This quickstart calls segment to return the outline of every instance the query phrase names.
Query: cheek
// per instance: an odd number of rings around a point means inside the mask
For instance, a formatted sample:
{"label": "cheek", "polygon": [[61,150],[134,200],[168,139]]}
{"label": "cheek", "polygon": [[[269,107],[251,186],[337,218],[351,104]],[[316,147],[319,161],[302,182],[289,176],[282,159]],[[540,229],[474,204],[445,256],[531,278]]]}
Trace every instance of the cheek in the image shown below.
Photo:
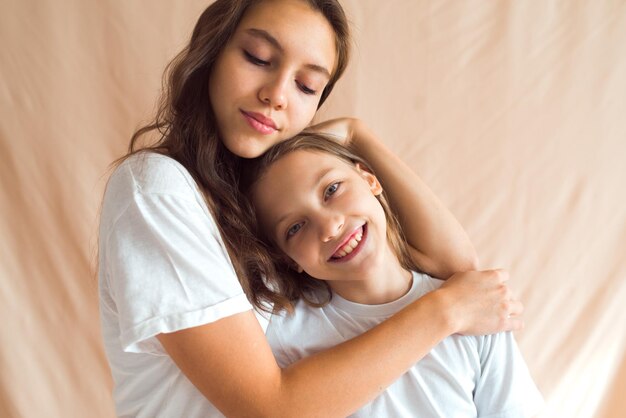
{"label": "cheek", "polygon": [[288,132],[285,139],[293,137],[309,126],[316,113],[318,100],[311,99],[305,100],[295,100],[293,105],[290,110],[290,124]]}
{"label": "cheek", "polygon": [[358,202],[356,207],[367,208],[368,213],[372,220],[376,222],[376,227],[379,229],[386,229],[386,218],[384,210],[382,206],[376,197],[372,193],[368,188],[363,188],[359,195],[360,199],[355,196],[355,202]]}
{"label": "cheek", "polygon": [[297,245],[291,253],[290,257],[295,261],[305,266],[307,265],[308,258],[311,256],[311,252],[307,249],[306,241],[302,240],[302,242]]}
{"label": "cheek", "polygon": [[214,66],[210,79],[209,85],[212,102],[219,102],[235,96],[241,91],[245,89],[247,84],[251,82],[252,77],[247,73],[248,71],[240,62],[233,52],[225,52],[223,56],[219,57]]}
{"label": "cheek", "polygon": [[309,233],[304,235],[305,236],[301,236],[299,242],[295,245],[290,253],[287,253],[293,260],[304,267],[309,267],[316,258],[316,250],[312,244],[312,239]]}
{"label": "cheek", "polygon": [[215,112],[219,114],[221,107],[222,99],[225,95],[225,86],[223,74],[223,66],[224,64],[220,58],[213,68],[211,73],[209,77],[209,81],[208,85],[209,89],[209,98],[212,106]]}
{"label": "cheek", "polygon": [[377,225],[377,226],[380,230],[382,235],[386,237],[387,225],[387,219],[384,211],[377,199],[375,203],[376,205],[373,209],[375,212],[375,217]]}

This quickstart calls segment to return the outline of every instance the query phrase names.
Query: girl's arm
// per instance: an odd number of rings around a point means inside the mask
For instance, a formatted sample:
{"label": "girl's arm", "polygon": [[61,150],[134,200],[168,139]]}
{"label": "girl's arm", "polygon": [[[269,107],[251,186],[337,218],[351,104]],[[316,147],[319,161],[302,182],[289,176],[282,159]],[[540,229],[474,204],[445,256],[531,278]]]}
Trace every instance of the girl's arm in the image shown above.
{"label": "girl's arm", "polygon": [[413,261],[425,272],[437,278],[446,279],[456,272],[474,270],[478,269],[478,259],[474,248],[462,226],[413,170],[391,151],[360,120],[351,118],[340,118],[318,124],[310,129],[328,133],[338,137],[356,153],[370,163],[389,198],[391,206],[397,214],[410,248]]}
{"label": "girl's arm", "polygon": [[259,324],[252,311],[236,314],[209,324],[158,336],[159,340],[177,365],[196,387],[225,415],[231,417],[269,417],[346,416],[375,397],[436,345],[440,340],[453,333],[483,334],[521,328],[523,322],[517,317],[522,308],[520,303],[512,300],[505,282],[509,275],[501,271],[458,273],[439,289],[427,294],[370,331],[337,346],[301,360],[283,370],[278,366]]}

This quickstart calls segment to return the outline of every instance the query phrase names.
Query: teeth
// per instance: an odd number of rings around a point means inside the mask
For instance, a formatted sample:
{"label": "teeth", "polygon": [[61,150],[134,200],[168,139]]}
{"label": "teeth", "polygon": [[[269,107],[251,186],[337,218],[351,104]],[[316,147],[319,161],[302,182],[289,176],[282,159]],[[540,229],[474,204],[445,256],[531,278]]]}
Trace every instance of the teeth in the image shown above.
{"label": "teeth", "polygon": [[340,258],[345,256],[349,254],[357,247],[359,243],[362,240],[363,234],[360,232],[357,234],[351,239],[341,248],[335,253],[335,258]]}

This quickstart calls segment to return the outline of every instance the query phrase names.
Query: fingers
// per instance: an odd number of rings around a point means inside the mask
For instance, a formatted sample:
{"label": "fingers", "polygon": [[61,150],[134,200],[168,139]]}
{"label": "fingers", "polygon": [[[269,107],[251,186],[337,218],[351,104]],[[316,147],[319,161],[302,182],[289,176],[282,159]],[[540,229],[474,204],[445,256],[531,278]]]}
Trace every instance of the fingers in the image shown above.
{"label": "fingers", "polygon": [[505,327],[505,331],[516,331],[520,330],[524,328],[524,321],[520,318],[511,318],[509,319],[508,319]]}
{"label": "fingers", "polygon": [[490,271],[496,278],[501,287],[499,289],[501,301],[501,323],[503,331],[515,331],[523,329],[524,325],[524,322],[521,316],[524,310],[522,302],[516,299],[513,293],[506,283],[510,277],[508,271],[501,269],[495,269]]}
{"label": "fingers", "polygon": [[487,270],[485,271],[492,274],[498,279],[500,283],[504,283],[508,281],[510,277],[508,271],[500,268],[499,269]]}
{"label": "fingers", "polygon": [[352,139],[352,126],[354,119],[350,118],[338,118],[316,124],[307,128],[308,131],[316,132],[328,135],[341,144],[348,146]]}
{"label": "fingers", "polygon": [[506,331],[514,331],[524,328],[524,323],[521,316],[524,310],[524,306],[515,296],[508,285],[509,273],[501,268],[492,270],[457,273],[447,280],[441,288],[446,291],[447,299],[453,301],[453,316],[457,322],[457,332],[466,335],[483,335]]}
{"label": "fingers", "polygon": [[519,301],[515,300],[511,300],[509,306],[509,311],[508,315],[511,317],[515,317],[519,316],[523,313],[524,309],[524,308],[523,304]]}
{"label": "fingers", "polygon": [[503,303],[505,310],[506,314],[506,318],[503,322],[503,331],[515,331],[523,329],[524,325],[524,322],[521,316],[524,310],[523,304],[517,300],[511,299]]}

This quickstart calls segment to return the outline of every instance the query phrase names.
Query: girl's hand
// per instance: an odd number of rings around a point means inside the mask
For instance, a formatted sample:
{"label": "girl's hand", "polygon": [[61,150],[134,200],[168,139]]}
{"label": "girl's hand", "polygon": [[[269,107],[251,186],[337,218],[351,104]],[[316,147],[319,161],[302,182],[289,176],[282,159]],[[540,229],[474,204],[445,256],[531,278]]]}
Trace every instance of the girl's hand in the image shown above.
{"label": "girl's hand", "polygon": [[489,271],[472,271],[454,274],[451,278],[446,281],[438,291],[444,296],[444,309],[448,309],[450,324],[455,333],[467,335],[483,335],[512,330],[520,330],[523,326],[523,322],[520,316],[524,310],[521,302],[515,299],[506,282],[509,278],[509,274],[503,270],[491,270]]}
{"label": "girl's hand", "polygon": [[344,117],[329,120],[309,127],[307,131],[319,132],[330,136],[336,139],[340,143],[345,146],[351,148],[356,137],[355,133],[360,123],[359,119]]}

